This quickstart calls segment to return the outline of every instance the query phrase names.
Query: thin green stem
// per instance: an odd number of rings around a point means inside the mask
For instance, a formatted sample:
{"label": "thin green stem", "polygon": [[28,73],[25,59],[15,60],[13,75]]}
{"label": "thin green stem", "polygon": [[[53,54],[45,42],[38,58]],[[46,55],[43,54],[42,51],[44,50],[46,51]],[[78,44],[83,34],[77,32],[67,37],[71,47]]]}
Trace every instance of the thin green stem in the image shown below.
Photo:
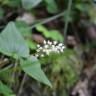
{"label": "thin green stem", "polygon": [[11,88],[13,84],[13,82],[15,79],[16,71],[18,64],[18,60],[16,60],[14,66],[12,75],[12,79],[11,77],[12,83],[10,85]]}
{"label": "thin green stem", "polygon": [[6,67],[1,70],[0,69],[0,73],[1,73],[11,68],[12,68],[12,64]]}
{"label": "thin green stem", "polygon": [[[68,27],[69,22],[68,19],[65,20],[65,21],[64,34],[65,43],[66,43],[66,39],[67,35]],[[69,17],[71,10],[72,4],[72,0],[69,0],[68,4],[67,13],[67,18]]]}
{"label": "thin green stem", "polygon": [[[45,24],[58,18],[64,15],[65,12],[64,11],[54,16],[50,17],[44,19],[38,20],[35,22],[33,23],[36,23],[31,26],[29,27],[32,29],[36,27],[38,25],[40,25]],[[0,26],[0,29],[4,28],[6,26]]]}
{"label": "thin green stem", "polygon": [[21,96],[20,95],[22,91],[23,86],[26,80],[26,76],[28,75],[24,74],[20,87],[18,92],[17,96]]}
{"label": "thin green stem", "polygon": [[[50,17],[46,19],[44,19],[40,22],[37,23],[30,27],[30,28],[34,28],[38,25],[40,25],[45,24],[58,18],[64,15],[64,11],[54,16]],[[40,21],[40,20],[39,19],[39,21]]]}

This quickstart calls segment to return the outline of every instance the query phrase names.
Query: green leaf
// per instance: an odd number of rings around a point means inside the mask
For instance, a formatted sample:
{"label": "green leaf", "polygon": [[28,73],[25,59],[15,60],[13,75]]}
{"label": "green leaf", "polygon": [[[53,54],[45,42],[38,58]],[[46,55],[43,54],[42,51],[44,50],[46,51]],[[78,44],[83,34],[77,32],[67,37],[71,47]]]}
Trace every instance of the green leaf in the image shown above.
{"label": "green leaf", "polygon": [[55,0],[44,0],[46,4],[48,12],[51,13],[57,13],[58,12],[58,8],[56,3]]}
{"label": "green leaf", "polygon": [[11,84],[11,80],[13,71],[10,67],[10,70],[8,67],[8,70],[6,66],[6,69],[3,69],[3,67],[0,71],[0,77],[2,81],[9,83],[10,82]]}
{"label": "green leaf", "polygon": [[[90,4],[86,3],[76,3],[74,7],[78,10],[82,12],[87,12],[88,14],[91,8],[89,7],[91,7]],[[92,11],[92,10],[91,9],[91,11]]]}
{"label": "green leaf", "polygon": [[20,6],[21,1],[19,0],[0,0],[0,4],[1,3],[8,6],[13,7],[13,8],[16,7]]}
{"label": "green leaf", "polygon": [[20,21],[16,21],[15,23],[18,28],[23,36],[26,38],[26,42],[30,49],[32,49],[32,50],[37,48],[37,47],[36,43],[31,40],[30,39],[32,35],[31,29],[29,27],[25,22]]}
{"label": "green leaf", "polygon": [[11,96],[13,92],[12,91],[11,89],[0,81],[0,94],[3,94],[5,96],[9,96],[10,95]]}
{"label": "green leaf", "polygon": [[11,56],[15,58],[20,57],[28,57],[29,55],[29,49],[26,43],[25,42],[25,41],[21,35],[19,31],[16,27],[14,23],[12,22],[10,22],[2,32],[0,35],[0,52],[1,52],[6,55]]}
{"label": "green leaf", "polygon": [[33,49],[37,49],[37,44],[31,40],[26,40],[26,42],[29,47],[29,48],[33,50]]}
{"label": "green leaf", "polygon": [[43,26],[42,25],[38,25],[36,28],[37,30],[43,34],[46,38],[50,38],[57,41],[63,42],[64,38],[63,40],[63,36],[58,32],[60,31],[54,30],[48,30]]}
{"label": "green leaf", "polygon": [[30,27],[24,22],[22,21],[16,21],[15,23],[17,27],[20,31],[23,36],[26,37],[30,37],[32,34]]}
{"label": "green leaf", "polygon": [[50,33],[50,38],[52,38],[54,40],[58,41],[63,42],[63,40],[64,40],[62,35],[56,30],[51,30]]}
{"label": "green leaf", "polygon": [[37,6],[42,0],[22,0],[22,2],[23,8],[28,9],[30,9]]}
{"label": "green leaf", "polygon": [[37,58],[33,56],[32,56],[26,60],[24,60],[22,59],[20,63],[21,67],[24,71],[26,73],[30,76],[39,81],[45,84],[50,86],[51,87],[52,87],[51,84],[47,78],[44,73],[41,69],[40,63],[39,62]]}
{"label": "green leaf", "polygon": [[40,25],[39,24],[36,28],[39,32],[43,33],[44,36],[48,38],[50,37],[50,33],[49,32],[44,26]]}

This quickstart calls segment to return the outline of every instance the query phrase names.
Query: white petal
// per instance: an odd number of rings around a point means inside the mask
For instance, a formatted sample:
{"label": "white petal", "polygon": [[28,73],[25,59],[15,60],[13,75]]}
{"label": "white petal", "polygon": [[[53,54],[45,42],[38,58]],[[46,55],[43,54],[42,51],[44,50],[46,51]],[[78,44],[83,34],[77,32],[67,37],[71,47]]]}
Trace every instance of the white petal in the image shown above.
{"label": "white petal", "polygon": [[46,52],[46,49],[43,49],[43,52]]}
{"label": "white petal", "polygon": [[53,44],[56,45],[57,43],[57,41],[54,41]]}
{"label": "white petal", "polygon": [[63,48],[62,50],[61,48],[60,52],[64,52]]}
{"label": "white petal", "polygon": [[40,52],[40,50],[38,49],[35,51]]}
{"label": "white petal", "polygon": [[41,50],[44,48],[40,47],[38,48]]}
{"label": "white petal", "polygon": [[48,45],[45,45],[44,48],[48,48]]}
{"label": "white petal", "polygon": [[63,46],[62,45],[62,49],[65,49],[67,47]]}
{"label": "white petal", "polygon": [[46,41],[44,39],[44,44],[46,44]]}
{"label": "white petal", "polygon": [[48,43],[50,45],[52,45],[52,42],[48,40],[47,44]]}
{"label": "white petal", "polygon": [[37,47],[39,48],[40,46],[38,43]]}
{"label": "white petal", "polygon": [[52,44],[52,48],[55,48],[57,46],[53,45]]}
{"label": "white petal", "polygon": [[56,46],[56,47],[59,51],[61,48],[60,46]]}
{"label": "white petal", "polygon": [[63,44],[61,43],[59,43],[58,46],[63,46]]}
{"label": "white petal", "polygon": [[37,54],[34,55],[37,57],[39,57],[39,55]]}
{"label": "white petal", "polygon": [[44,57],[43,53],[42,55],[41,53],[41,57]]}

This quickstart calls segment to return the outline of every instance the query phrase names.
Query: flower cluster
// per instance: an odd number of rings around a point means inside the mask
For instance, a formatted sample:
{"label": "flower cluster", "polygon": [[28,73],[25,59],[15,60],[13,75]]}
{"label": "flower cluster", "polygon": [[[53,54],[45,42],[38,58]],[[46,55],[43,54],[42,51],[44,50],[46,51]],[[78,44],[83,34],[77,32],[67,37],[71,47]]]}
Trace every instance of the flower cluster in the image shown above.
{"label": "flower cluster", "polygon": [[59,43],[56,41],[52,41],[54,42],[48,41],[50,40],[46,41],[44,39],[44,45],[38,45],[40,44],[37,45],[38,49],[36,51],[38,52],[34,55],[37,57],[43,57],[50,54],[51,53],[62,53],[64,51],[65,47],[63,43]]}

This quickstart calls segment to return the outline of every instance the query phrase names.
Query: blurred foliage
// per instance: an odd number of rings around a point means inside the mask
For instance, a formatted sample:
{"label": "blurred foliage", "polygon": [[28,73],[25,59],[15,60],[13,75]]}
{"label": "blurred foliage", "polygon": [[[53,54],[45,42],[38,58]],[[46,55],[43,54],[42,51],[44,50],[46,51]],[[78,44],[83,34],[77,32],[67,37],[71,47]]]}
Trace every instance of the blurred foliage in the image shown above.
{"label": "blurred foliage", "polygon": [[28,9],[30,9],[37,6],[42,0],[22,0],[22,2],[23,8]]}
{"label": "blurred foliage", "polygon": [[[12,75],[16,74],[13,72],[17,72],[18,74],[17,69],[17,67],[21,67],[19,68],[21,69],[27,74],[33,78],[45,84],[50,86],[51,88],[51,84],[45,75],[40,66],[38,59],[36,57],[29,55],[29,47],[26,43],[24,39],[17,28],[16,27],[14,23],[13,22],[9,22],[8,24],[0,35],[0,52],[5,55],[8,56],[9,56],[14,60],[12,61],[17,62],[12,64],[15,64],[15,68],[14,66],[12,73],[11,74],[12,76],[11,77],[10,82],[12,84],[14,84],[13,79],[14,81],[17,76],[15,77]],[[0,93],[4,95],[6,94],[4,93],[8,94],[5,96],[10,95],[11,95],[10,90],[8,89],[6,85],[1,85],[3,86],[0,86],[1,89],[0,90],[1,92]],[[2,73],[1,71],[2,75],[2,79],[9,80],[4,77],[6,77],[10,78],[9,76],[10,76],[8,73],[10,73],[10,71],[8,71],[8,72],[6,75],[6,72]],[[19,62],[21,66],[16,65],[18,64]],[[10,93],[6,92],[4,91],[10,91],[9,92]],[[27,67],[26,65],[27,63]],[[1,70],[3,70],[2,68]],[[32,72],[31,70],[32,68]],[[23,59],[24,58],[26,59]],[[8,81],[7,82],[8,84]],[[5,90],[4,89],[5,87]]]}
{"label": "blurred foliage", "polygon": [[15,95],[14,95],[11,89],[0,81],[0,94],[4,94],[4,96],[17,96]]}
{"label": "blurred foliage", "polygon": [[[50,21],[53,20],[58,19],[57,21],[59,21],[59,19],[58,18],[61,17],[60,20],[62,22],[65,24],[66,19],[68,23],[73,24],[76,20],[78,23],[78,21],[83,19],[85,20],[84,22],[86,23],[90,22],[96,24],[96,15],[95,10],[96,12],[96,6],[93,2],[92,0],[74,0],[72,3],[71,10],[69,14],[68,11],[68,4],[69,0],[0,0],[0,20],[4,20],[4,25],[9,24],[8,26],[4,28],[3,32],[0,35],[0,52],[5,55],[7,55],[10,60],[11,57],[12,61],[9,65],[12,65],[10,64],[15,62],[13,58],[18,59],[18,56],[21,61],[21,67],[17,68],[16,71],[18,74],[17,70],[21,72],[21,69],[26,73],[37,80],[42,82],[47,85],[51,86],[50,82],[47,79],[45,75],[41,69],[39,62],[35,57],[31,58],[32,60],[31,62],[30,58],[28,56],[30,55],[29,52],[35,54],[36,50],[37,46],[36,48],[37,43],[32,40],[32,38],[33,34],[37,32],[42,35],[43,35],[44,39],[48,39],[55,40],[61,42],[63,42],[65,38],[64,37],[63,39],[64,35],[59,32],[63,30],[63,27],[60,31],[53,29],[55,28],[51,29],[44,26],[46,25],[42,25],[42,21],[47,19],[41,19],[41,24],[38,24],[38,22],[36,22],[36,26],[34,27],[35,23],[27,25],[26,22],[16,21],[17,17],[16,16],[15,20],[11,17],[12,20],[14,20],[16,25],[16,27],[12,22],[10,26],[9,20],[5,21],[8,15],[10,18],[10,14],[5,14],[7,10],[10,13],[7,9],[8,8],[13,10],[15,10],[11,12],[17,12],[18,16],[27,11],[28,12],[34,15],[34,16],[39,13],[43,13],[42,8],[43,6],[43,9],[48,16],[53,16],[53,19],[48,18],[48,22],[45,23],[51,24]],[[50,55],[43,58],[39,58],[39,59],[44,70],[52,82],[53,88],[51,89],[47,87],[44,87],[44,92],[41,92],[41,96],[51,96],[53,91],[56,96],[68,96],[68,92],[70,91],[70,88],[74,86],[74,85],[78,80],[80,76],[81,70],[83,67],[82,61],[80,56],[73,50],[67,49],[67,47],[63,54],[50,54]],[[4,94],[5,96],[9,96],[9,94],[13,93],[9,87],[8,87],[10,82],[15,82],[10,79],[13,71],[13,69],[11,70],[10,68],[6,70],[2,71],[3,69],[4,68],[0,69],[0,85],[1,83],[0,90],[0,94]],[[64,12],[65,13],[61,15],[57,18],[54,18],[54,16],[60,14],[60,12]],[[83,34],[86,34],[80,30],[79,30],[75,33],[79,34],[79,32]],[[32,66],[24,67],[23,64],[28,64]],[[69,27],[68,31],[71,31],[72,34],[74,30],[73,30]],[[22,79],[17,76],[16,80],[18,81]],[[38,9],[41,8],[39,12],[35,10]],[[42,85],[41,84],[40,87],[43,91]],[[33,28],[32,28],[33,26],[35,30],[33,33]],[[87,19],[88,19],[88,22],[86,22],[86,18]],[[58,26],[61,28],[61,25]],[[16,11],[21,10],[18,12]],[[11,95],[14,96],[16,95]]]}
{"label": "blurred foliage", "polygon": [[[79,81],[79,77],[82,67],[83,67],[82,64],[80,57],[78,57],[77,53],[74,51],[69,49],[65,49],[63,54],[52,54],[46,57],[40,59],[41,63],[44,67],[45,65],[46,67],[45,67],[46,71],[46,72],[51,80],[53,85],[53,89],[56,95],[57,93],[58,95],[59,96],[65,96],[64,93],[65,95],[64,89],[65,91],[70,89],[77,81],[78,79]],[[46,90],[46,95],[49,96],[51,95],[51,92],[49,92],[49,95],[47,91],[49,90]],[[40,94],[43,95],[43,94],[44,93]],[[49,67],[47,68],[46,68],[47,67]]]}
{"label": "blurred foliage", "polygon": [[24,22],[20,21],[16,21],[15,23],[17,27],[20,31],[22,35],[26,38],[26,42],[29,47],[29,48],[33,50],[34,49],[36,49],[36,43],[31,40],[32,36],[32,33],[30,27]]}
{"label": "blurred foliage", "polygon": [[0,2],[4,5],[5,5],[16,8],[16,7],[20,6],[20,2],[22,1],[18,0],[2,0],[4,1],[0,0]]}

